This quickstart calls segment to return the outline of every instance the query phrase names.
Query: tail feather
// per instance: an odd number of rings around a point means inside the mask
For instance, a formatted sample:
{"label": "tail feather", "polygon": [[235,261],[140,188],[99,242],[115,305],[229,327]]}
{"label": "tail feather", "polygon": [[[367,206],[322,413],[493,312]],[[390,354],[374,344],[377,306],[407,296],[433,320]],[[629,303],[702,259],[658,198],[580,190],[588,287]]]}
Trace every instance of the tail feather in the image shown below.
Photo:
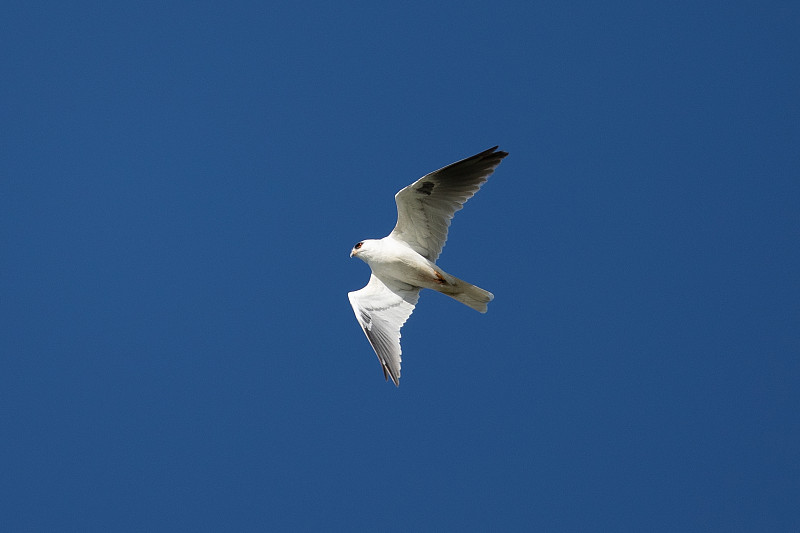
{"label": "tail feather", "polygon": [[490,292],[450,275],[444,275],[448,283],[435,287],[438,291],[482,313],[487,313],[487,304],[494,299],[494,295]]}

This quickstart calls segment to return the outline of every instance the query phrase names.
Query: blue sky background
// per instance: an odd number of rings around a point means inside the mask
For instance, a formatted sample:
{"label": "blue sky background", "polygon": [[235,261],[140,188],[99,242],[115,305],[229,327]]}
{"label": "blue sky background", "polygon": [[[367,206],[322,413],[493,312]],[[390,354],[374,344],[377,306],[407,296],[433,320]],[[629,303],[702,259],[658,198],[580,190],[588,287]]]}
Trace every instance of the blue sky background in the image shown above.
{"label": "blue sky background", "polygon": [[[800,527],[800,9],[796,2],[469,2],[141,3],[7,1],[0,10],[0,247],[0,488],[0,510],[4,531],[201,531],[321,530],[407,531],[797,531]],[[404,363],[400,389],[384,381],[379,364],[354,318],[345,294],[366,284],[369,267],[347,256],[357,240],[387,235],[395,223],[393,193],[425,173],[498,144],[511,155],[456,219],[439,264],[452,273],[497,295],[485,316],[438,294],[426,293],[403,331]]]}

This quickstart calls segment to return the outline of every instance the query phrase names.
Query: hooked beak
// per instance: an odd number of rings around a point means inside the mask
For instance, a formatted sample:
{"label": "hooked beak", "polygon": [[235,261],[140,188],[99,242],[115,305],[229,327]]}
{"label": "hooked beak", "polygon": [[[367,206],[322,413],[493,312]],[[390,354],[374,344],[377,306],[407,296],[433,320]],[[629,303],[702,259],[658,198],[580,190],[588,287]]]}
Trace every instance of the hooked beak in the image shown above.
{"label": "hooked beak", "polygon": [[357,252],[357,250],[353,249],[352,249],[350,253],[350,257],[352,258]]}

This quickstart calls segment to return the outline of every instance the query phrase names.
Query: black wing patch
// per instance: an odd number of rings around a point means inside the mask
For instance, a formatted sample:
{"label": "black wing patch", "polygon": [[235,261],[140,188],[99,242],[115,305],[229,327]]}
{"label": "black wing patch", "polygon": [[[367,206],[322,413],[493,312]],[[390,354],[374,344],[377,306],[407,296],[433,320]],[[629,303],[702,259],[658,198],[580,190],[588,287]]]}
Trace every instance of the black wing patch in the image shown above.
{"label": "black wing patch", "polygon": [[427,181],[422,183],[420,187],[416,189],[419,193],[427,195],[431,195],[435,185],[432,181]]}

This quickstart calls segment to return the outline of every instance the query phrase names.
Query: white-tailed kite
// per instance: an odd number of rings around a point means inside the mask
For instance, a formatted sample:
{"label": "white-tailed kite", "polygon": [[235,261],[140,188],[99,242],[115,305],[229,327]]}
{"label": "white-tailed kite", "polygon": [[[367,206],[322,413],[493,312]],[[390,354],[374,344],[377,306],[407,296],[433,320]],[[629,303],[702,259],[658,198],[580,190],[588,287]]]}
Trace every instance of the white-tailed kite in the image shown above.
{"label": "white-tailed kite", "polygon": [[446,273],[435,264],[447,239],[448,227],[453,216],[476,192],[508,154],[495,147],[426,175],[395,194],[398,215],[397,224],[389,235],[381,239],[364,240],[355,245],[350,254],[366,262],[372,271],[368,284],[360,290],[347,293],[357,319],[379,359],[386,379],[391,378],[395,385],[399,386],[401,362],[400,329],[414,310],[421,288],[432,289],[449,296],[482,313],[487,312],[487,303],[494,298],[493,294]]}

